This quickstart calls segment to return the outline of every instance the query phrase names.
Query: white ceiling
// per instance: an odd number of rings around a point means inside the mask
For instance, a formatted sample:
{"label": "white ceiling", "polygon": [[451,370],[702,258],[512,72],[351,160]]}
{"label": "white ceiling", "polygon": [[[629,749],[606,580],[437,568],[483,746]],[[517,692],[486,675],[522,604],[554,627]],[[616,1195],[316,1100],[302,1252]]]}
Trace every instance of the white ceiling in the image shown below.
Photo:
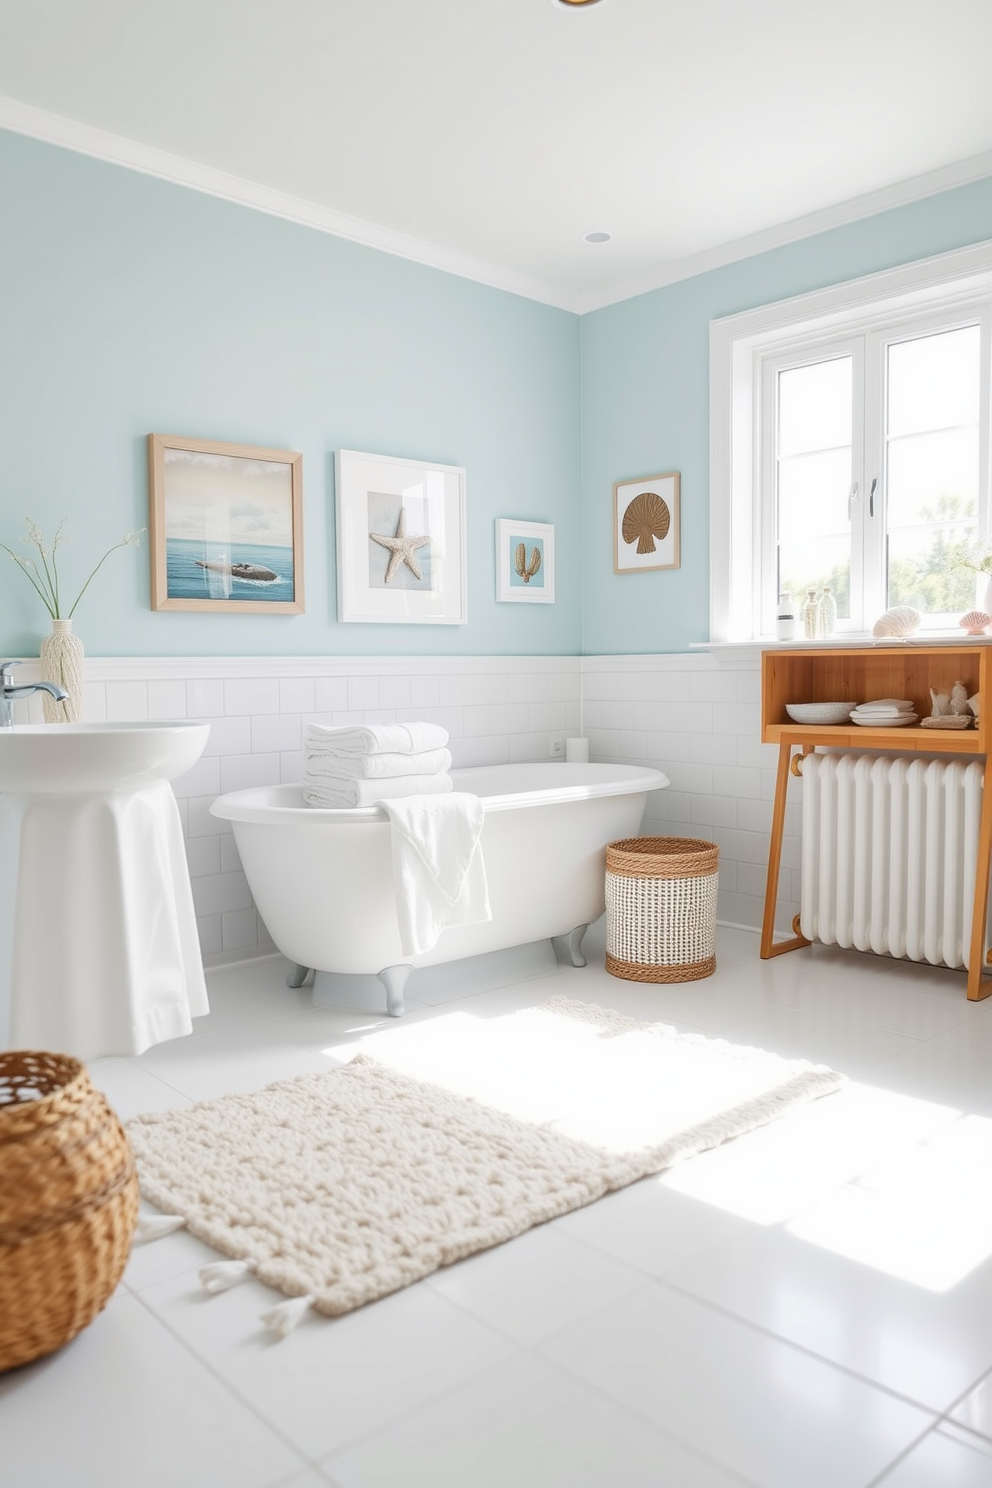
{"label": "white ceiling", "polygon": [[[590,308],[777,242],[992,171],[992,0],[602,0],[582,11],[547,0],[0,0],[0,125],[72,145],[574,309]],[[581,240],[590,229],[608,229],[613,241],[594,248]]]}

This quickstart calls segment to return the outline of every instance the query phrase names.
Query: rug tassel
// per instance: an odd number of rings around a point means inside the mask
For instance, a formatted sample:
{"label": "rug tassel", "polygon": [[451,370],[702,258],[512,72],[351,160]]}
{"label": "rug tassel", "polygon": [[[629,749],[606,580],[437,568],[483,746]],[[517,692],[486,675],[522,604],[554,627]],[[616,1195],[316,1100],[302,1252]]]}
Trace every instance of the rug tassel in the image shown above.
{"label": "rug tassel", "polygon": [[249,1261],[234,1260],[209,1264],[201,1269],[198,1274],[201,1285],[209,1294],[214,1295],[225,1291],[247,1279],[254,1271],[254,1263]]}
{"label": "rug tassel", "polygon": [[185,1226],[187,1221],[184,1217],[176,1215],[140,1215],[137,1221],[135,1233],[137,1241],[148,1242],[161,1238]]}
{"label": "rug tassel", "polygon": [[281,1338],[285,1338],[299,1323],[315,1299],[314,1294],[307,1295],[290,1299],[261,1315],[260,1320],[266,1329],[275,1333]]}

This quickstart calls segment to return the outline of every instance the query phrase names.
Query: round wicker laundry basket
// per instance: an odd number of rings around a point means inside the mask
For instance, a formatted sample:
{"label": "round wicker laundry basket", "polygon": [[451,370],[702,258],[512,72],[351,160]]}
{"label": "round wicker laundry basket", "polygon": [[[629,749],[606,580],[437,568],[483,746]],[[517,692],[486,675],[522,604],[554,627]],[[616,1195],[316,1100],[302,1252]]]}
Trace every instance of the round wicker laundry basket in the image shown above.
{"label": "round wicker laundry basket", "polygon": [[96,1316],[115,1289],[127,1261],[138,1211],[138,1183],[130,1146],[119,1121],[79,1060],[48,1052],[0,1051],[0,1371],[48,1354],[70,1340]]}
{"label": "round wicker laundry basket", "polygon": [[606,970],[617,977],[644,982],[684,982],[710,976],[716,968],[715,938],[719,848],[711,842],[677,837],[647,837],[619,840],[606,847],[607,949]]}

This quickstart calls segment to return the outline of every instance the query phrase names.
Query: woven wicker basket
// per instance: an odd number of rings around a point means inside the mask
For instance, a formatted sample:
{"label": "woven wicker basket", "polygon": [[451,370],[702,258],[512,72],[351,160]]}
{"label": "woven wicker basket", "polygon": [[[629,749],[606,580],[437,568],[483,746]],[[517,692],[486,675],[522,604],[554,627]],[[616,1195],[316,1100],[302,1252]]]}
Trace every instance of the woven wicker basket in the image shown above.
{"label": "woven wicker basket", "polygon": [[667,837],[647,837],[621,840],[607,846],[606,861],[607,937],[606,970],[617,977],[644,982],[684,982],[712,975],[716,967],[715,938],[719,848],[713,843],[694,839]]}
{"label": "woven wicker basket", "polygon": [[30,1051],[0,1052],[0,1371],[48,1354],[71,1339],[99,1313],[118,1283],[129,1254],[138,1208],[138,1186],[132,1152],[120,1123],[100,1092],[95,1090],[82,1063],[68,1056]]}

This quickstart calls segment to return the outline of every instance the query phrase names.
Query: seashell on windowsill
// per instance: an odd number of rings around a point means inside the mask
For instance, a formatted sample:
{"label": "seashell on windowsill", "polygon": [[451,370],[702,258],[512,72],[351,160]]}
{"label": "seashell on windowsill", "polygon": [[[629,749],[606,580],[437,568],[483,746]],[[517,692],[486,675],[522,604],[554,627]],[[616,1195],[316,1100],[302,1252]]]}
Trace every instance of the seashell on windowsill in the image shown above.
{"label": "seashell on windowsill", "polygon": [[876,638],[897,639],[905,639],[919,628],[921,621],[921,614],[910,606],[896,606],[886,611],[876,622],[873,628],[873,634]]}
{"label": "seashell on windowsill", "polygon": [[992,623],[992,616],[981,610],[971,610],[961,617],[958,624],[969,635],[980,635],[987,632],[989,627]]}

